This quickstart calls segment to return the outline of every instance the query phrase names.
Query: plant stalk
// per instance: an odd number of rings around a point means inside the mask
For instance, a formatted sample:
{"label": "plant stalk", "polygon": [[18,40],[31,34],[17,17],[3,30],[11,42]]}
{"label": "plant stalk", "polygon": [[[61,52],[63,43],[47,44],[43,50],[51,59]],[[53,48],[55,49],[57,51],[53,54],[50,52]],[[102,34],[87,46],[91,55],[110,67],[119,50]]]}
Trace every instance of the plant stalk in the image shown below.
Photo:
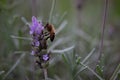
{"label": "plant stalk", "polygon": [[102,31],[101,36],[100,43],[99,50],[98,63],[101,58],[103,51],[103,47],[104,39],[104,35],[106,23],[107,14],[108,8],[108,0],[105,0],[104,5],[104,7],[102,19],[102,23],[101,28],[102,26],[102,30],[101,33]]}
{"label": "plant stalk", "polygon": [[32,11],[32,15],[37,16],[37,1],[36,0],[32,0],[31,3]]}
{"label": "plant stalk", "polygon": [[46,68],[43,69],[44,75],[45,80],[47,80],[48,79],[47,70]]}

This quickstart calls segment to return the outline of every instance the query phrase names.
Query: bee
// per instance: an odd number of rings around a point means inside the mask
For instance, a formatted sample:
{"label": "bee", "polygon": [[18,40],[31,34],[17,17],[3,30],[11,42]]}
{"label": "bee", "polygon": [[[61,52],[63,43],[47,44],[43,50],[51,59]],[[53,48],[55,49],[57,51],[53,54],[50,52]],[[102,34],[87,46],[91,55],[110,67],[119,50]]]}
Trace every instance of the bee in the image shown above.
{"label": "bee", "polygon": [[45,25],[45,27],[49,33],[50,35],[49,37],[52,43],[53,39],[54,41],[55,35],[55,29],[53,25],[48,23]]}

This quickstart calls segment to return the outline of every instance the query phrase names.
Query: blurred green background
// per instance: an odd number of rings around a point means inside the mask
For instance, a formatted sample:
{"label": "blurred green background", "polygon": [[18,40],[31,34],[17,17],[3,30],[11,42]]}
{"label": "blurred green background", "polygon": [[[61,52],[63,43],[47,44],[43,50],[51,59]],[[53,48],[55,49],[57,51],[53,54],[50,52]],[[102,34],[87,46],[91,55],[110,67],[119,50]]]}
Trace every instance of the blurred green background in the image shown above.
{"label": "blurred green background", "polygon": [[[120,62],[120,27],[120,0],[109,0],[108,7],[108,12],[107,16],[105,32],[103,48],[103,53],[100,64],[99,65],[100,70],[104,70],[100,72],[100,73],[95,70],[96,65],[96,61],[98,57],[99,44],[101,32],[102,17],[103,13],[104,5],[104,0],[56,0],[55,5],[55,7],[52,15],[52,19],[51,23],[55,26],[56,30],[61,32],[59,32],[56,36],[56,37],[53,43],[49,43],[49,47],[54,46],[55,46],[53,50],[61,50],[61,52],[62,53],[57,52],[53,53],[50,61],[50,65],[48,69],[48,75],[51,79],[56,80],[99,80],[96,76],[86,69],[82,71],[76,76],[74,75],[81,69],[81,65],[77,65],[77,67],[75,66],[76,64],[76,60],[77,60],[79,56],[81,61],[85,59],[85,58],[92,49],[95,48],[95,50],[91,57],[87,60],[85,64],[95,71],[99,75],[106,80],[109,80],[113,73],[116,68]],[[34,63],[34,56],[30,56],[31,49],[30,40],[27,40],[15,38],[15,36],[19,37],[23,37],[30,38],[28,25],[26,25],[24,20],[26,19],[27,23],[31,23],[31,18],[33,15],[35,16],[44,23],[48,22],[50,12],[53,0],[0,0],[0,80],[4,79],[9,80],[41,80],[43,79],[43,75],[42,70],[37,67]],[[74,46],[74,49],[69,50],[65,52],[62,52],[62,50],[66,49],[71,46]],[[119,73],[116,80],[120,80],[120,70]],[[63,27],[60,31],[59,27]],[[63,58],[62,54],[64,54]]]}

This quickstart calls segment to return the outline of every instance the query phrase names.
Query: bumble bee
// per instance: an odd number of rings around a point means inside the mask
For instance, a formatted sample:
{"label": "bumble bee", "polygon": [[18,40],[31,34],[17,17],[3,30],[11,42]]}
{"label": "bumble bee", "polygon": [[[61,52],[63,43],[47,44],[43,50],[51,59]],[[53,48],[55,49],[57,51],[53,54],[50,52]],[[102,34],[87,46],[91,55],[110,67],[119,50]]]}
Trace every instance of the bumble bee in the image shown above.
{"label": "bumble bee", "polygon": [[55,37],[55,29],[53,25],[48,23],[45,25],[45,29],[46,28],[50,35],[49,37],[51,41],[53,41]]}

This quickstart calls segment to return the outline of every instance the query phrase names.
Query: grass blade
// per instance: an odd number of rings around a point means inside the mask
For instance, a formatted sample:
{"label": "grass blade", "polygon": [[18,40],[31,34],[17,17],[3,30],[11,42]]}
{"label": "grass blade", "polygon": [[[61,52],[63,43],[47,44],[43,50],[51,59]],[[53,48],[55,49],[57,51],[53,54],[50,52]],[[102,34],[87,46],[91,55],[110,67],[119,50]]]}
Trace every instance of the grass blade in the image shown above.
{"label": "grass blade", "polygon": [[67,12],[66,10],[63,14],[62,16],[61,14],[59,21],[57,25],[61,25],[60,24],[64,19],[67,14]]}
{"label": "grass blade", "polygon": [[15,69],[20,62],[21,60],[25,55],[25,53],[23,53],[20,57],[10,69],[5,75],[4,74],[3,80]]}
{"label": "grass blade", "polygon": [[96,72],[93,71],[95,70],[93,70],[89,67],[85,65],[82,63],[80,63],[81,65],[85,67],[90,71],[100,80],[105,80],[103,78],[99,76]]}
{"label": "grass blade", "polygon": [[115,80],[117,77],[118,72],[119,74],[120,68],[120,63],[115,70],[113,74],[110,79],[111,80]]}
{"label": "grass blade", "polygon": [[47,22],[51,23],[53,11],[54,11],[56,0],[53,0],[52,3],[52,5],[49,16],[49,21]]}
{"label": "grass blade", "polygon": [[31,42],[32,38],[22,37],[11,35],[11,38],[18,39],[29,40],[30,40]]}
{"label": "grass blade", "polygon": [[65,20],[61,23],[61,24],[59,28],[57,29],[55,34],[57,35],[59,32],[63,30],[63,28],[65,28],[68,22]]}
{"label": "grass blade", "polygon": [[21,19],[25,24],[26,25],[30,26],[30,25],[24,17],[21,17]]}
{"label": "grass blade", "polygon": [[52,50],[52,53],[63,53],[71,50],[75,47],[73,46],[60,50]]}
{"label": "grass blade", "polygon": [[[91,52],[87,55],[81,63],[85,63],[91,56],[94,52],[95,50],[95,48],[93,48]],[[74,77],[74,80],[75,78],[79,73],[85,69],[87,68],[85,67],[83,67],[79,70],[78,70]]]}
{"label": "grass blade", "polygon": [[95,48],[93,48],[91,52],[86,56],[82,62],[83,63],[85,63],[91,56],[94,52],[95,50]]}

